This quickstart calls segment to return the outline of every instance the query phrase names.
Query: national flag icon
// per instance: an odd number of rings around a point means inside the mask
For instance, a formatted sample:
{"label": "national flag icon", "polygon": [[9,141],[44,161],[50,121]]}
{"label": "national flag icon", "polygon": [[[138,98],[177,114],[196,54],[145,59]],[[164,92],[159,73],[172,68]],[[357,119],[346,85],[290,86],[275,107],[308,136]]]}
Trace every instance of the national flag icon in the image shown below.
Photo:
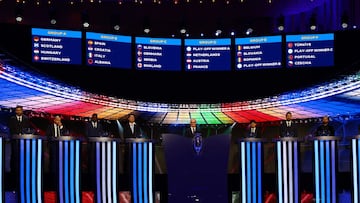
{"label": "national flag icon", "polygon": [[191,63],[192,61],[189,57],[186,61],[187,63]]}
{"label": "national flag icon", "polygon": [[34,51],[34,54],[39,54],[39,50],[38,49],[34,49],[33,53]]}
{"label": "national flag icon", "polygon": [[89,58],[93,58],[93,53],[91,52],[89,52],[88,55]]}
{"label": "national flag icon", "polygon": [[193,56],[192,55],[191,52],[187,52],[186,56],[189,57]]}
{"label": "national flag icon", "polygon": [[34,58],[35,61],[38,61],[39,60],[39,56],[37,55],[35,55]]}
{"label": "national flag icon", "polygon": [[137,54],[138,56],[142,56],[142,51],[138,51]]}
{"label": "national flag icon", "polygon": [[34,43],[34,47],[37,48],[39,47],[39,43]]}
{"label": "national flag icon", "polygon": [[88,40],[88,45],[93,45],[94,42],[92,40]]}
{"label": "national flag icon", "polygon": [[138,57],[137,60],[138,62],[142,62],[142,57]]}
{"label": "national flag icon", "polygon": [[142,63],[138,63],[137,66],[138,68],[142,68]]}
{"label": "national flag icon", "polygon": [[88,64],[93,64],[93,60],[92,59],[88,59]]}
{"label": "national flag icon", "polygon": [[288,66],[291,67],[293,66],[293,61],[288,61]]}
{"label": "national flag icon", "polygon": [[242,52],[238,51],[240,52],[237,52],[237,56],[242,56]]}
{"label": "national flag icon", "polygon": [[142,49],[142,45],[140,43],[138,46],[137,44],[137,49],[140,50]]}
{"label": "national flag icon", "polygon": [[289,60],[293,60],[293,55],[289,55],[288,58]]}
{"label": "national flag icon", "polygon": [[242,46],[240,45],[238,45],[237,49],[238,47],[238,51],[241,51],[242,50]]}
{"label": "national flag icon", "polygon": [[93,47],[89,46],[88,49],[88,51],[93,51]]}
{"label": "national flag icon", "polygon": [[188,70],[192,69],[192,65],[191,64],[187,64],[187,69],[190,69]]}
{"label": "national flag icon", "polygon": [[35,36],[34,39],[35,42],[38,42],[39,41],[39,37],[37,36]]}
{"label": "national flag icon", "polygon": [[288,43],[288,48],[292,48],[294,44],[292,43]]}
{"label": "national flag icon", "polygon": [[241,57],[238,57],[238,63],[241,63],[243,61]]}

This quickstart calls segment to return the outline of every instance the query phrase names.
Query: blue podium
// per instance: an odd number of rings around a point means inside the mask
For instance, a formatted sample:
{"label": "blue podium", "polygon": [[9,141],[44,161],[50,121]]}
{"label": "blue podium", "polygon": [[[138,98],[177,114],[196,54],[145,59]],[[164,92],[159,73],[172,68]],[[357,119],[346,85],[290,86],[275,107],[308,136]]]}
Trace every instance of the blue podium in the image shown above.
{"label": "blue podium", "polygon": [[17,148],[13,152],[18,151],[18,156],[16,156],[16,161],[18,165],[18,171],[19,191],[19,202],[24,203],[39,203],[43,202],[43,141],[46,137],[37,135],[30,134],[23,134],[19,135],[11,135],[12,142],[15,142],[13,146]]}
{"label": "blue podium", "polygon": [[275,138],[274,141],[276,144],[276,160],[277,188],[277,203],[300,203],[299,178],[299,168],[300,142],[304,139],[296,137],[282,137],[280,138]]}
{"label": "blue podium", "polygon": [[315,193],[315,202],[318,203],[323,202],[330,203],[334,203],[338,202],[337,199],[338,190],[336,185],[338,168],[337,163],[337,142],[342,138],[335,136],[318,136],[312,138],[313,142],[314,157],[313,162],[314,171]]}
{"label": "blue podium", "polygon": [[128,145],[129,152],[130,158],[131,184],[132,186],[131,190],[132,194],[132,203],[153,203],[154,201],[153,185],[154,167],[154,153],[153,140],[144,138],[128,138],[124,140]]}
{"label": "blue podium", "polygon": [[4,189],[4,179],[5,161],[5,145],[7,140],[9,139],[7,135],[2,133],[0,133],[0,203],[1,203],[5,202]]}
{"label": "blue podium", "polygon": [[240,172],[239,170],[240,176],[240,203],[263,203],[263,143],[269,141],[264,138],[256,138],[250,137],[248,138],[243,138],[239,139],[240,164]]}
{"label": "blue podium", "polygon": [[95,159],[94,166],[89,167],[95,167],[95,172],[94,176],[96,188],[95,193],[95,203],[101,203],[105,202],[114,203],[118,202],[118,144],[122,141],[118,138],[104,137],[88,137],[89,144],[94,146],[95,151],[90,153],[95,153]]}
{"label": "blue podium", "polygon": [[74,136],[60,136],[49,140],[55,145],[57,150],[55,159],[56,157],[57,163],[57,176],[58,174],[57,181],[57,197],[59,203],[81,203],[80,175],[80,162],[80,156],[81,138]]}
{"label": "blue podium", "polygon": [[359,202],[360,200],[360,135],[356,135],[358,136],[353,136],[351,139],[351,152],[352,178],[352,202]]}

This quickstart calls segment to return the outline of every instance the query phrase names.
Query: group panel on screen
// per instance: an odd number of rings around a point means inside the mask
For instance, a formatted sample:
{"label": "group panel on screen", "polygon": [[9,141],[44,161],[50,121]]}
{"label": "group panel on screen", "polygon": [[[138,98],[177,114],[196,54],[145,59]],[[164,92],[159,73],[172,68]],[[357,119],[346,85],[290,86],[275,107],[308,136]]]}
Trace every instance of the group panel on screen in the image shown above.
{"label": "group panel on screen", "polygon": [[225,38],[223,39],[185,39],[184,44],[185,52],[184,50],[185,58],[185,67],[186,71],[231,71],[231,38]]}
{"label": "group panel on screen", "polygon": [[86,64],[90,66],[94,66],[111,67],[118,68],[131,69],[132,65],[131,54],[131,36],[127,36],[107,34],[102,33],[86,32]]}
{"label": "group panel on screen", "polygon": [[62,30],[46,29],[36,28],[32,28],[31,32],[32,34],[32,61],[35,62],[51,63],[68,64],[80,65],[82,62],[82,51],[81,53],[82,45],[82,32],[80,31]]}
{"label": "group panel on screen", "polygon": [[291,68],[296,67],[329,67],[334,66],[334,33],[327,33],[325,34],[313,34],[291,35],[286,35],[286,55],[287,67]]}
{"label": "group panel on screen", "polygon": [[279,34],[279,36],[264,36],[258,37],[236,38],[235,41],[235,47],[236,53],[235,60],[236,70],[248,70],[252,69],[275,68],[282,68],[282,38]]}
{"label": "group panel on screen", "polygon": [[[238,70],[250,70],[276,68],[319,67],[331,67],[335,66],[334,57],[334,33],[308,34],[294,34],[267,36],[241,37],[233,39],[229,38],[211,39],[181,39],[169,38],[137,37],[91,32],[85,32],[85,39],[82,39],[82,31],[53,29],[31,28],[32,44],[32,62],[82,65],[84,61],[87,66],[95,66],[128,69],[134,68],[138,70],[180,71],[184,68],[186,72],[203,71],[229,71],[233,69]],[[86,50],[84,56],[82,50],[84,46]]]}
{"label": "group panel on screen", "polygon": [[136,47],[135,51],[136,61],[136,70],[158,70],[177,71],[181,71],[181,39],[158,38],[140,37],[136,37],[135,40]]}

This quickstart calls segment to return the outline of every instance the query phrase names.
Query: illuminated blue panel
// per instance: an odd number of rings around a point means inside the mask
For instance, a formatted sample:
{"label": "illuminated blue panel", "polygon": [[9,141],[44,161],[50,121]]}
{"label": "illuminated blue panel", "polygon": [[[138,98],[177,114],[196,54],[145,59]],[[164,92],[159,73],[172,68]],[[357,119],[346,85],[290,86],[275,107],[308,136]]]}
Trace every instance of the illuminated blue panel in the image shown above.
{"label": "illuminated blue panel", "polygon": [[2,188],[3,184],[2,185],[3,181],[3,139],[4,138],[0,137],[0,203],[4,202],[3,201],[3,196],[4,192],[3,191],[3,186]]}
{"label": "illuminated blue panel", "polygon": [[336,145],[335,147],[336,141],[331,141],[331,162],[332,178],[332,201],[335,202],[336,202],[336,194],[337,196],[336,189],[336,174],[335,176],[336,167],[335,169],[336,158],[335,154],[336,150]]}
{"label": "illuminated blue panel", "polygon": [[252,202],[251,199],[251,192],[252,194],[251,185],[251,153],[250,148],[251,150],[250,144],[248,141],[246,144],[246,149],[247,153],[246,151],[247,159],[247,176],[246,174],[247,180],[247,184],[248,188],[247,193],[247,198],[248,202]]}
{"label": "illuminated blue panel", "polygon": [[282,172],[282,156],[281,149],[282,149],[281,145],[281,141],[277,141],[277,158],[278,164],[277,168],[278,176],[278,190],[279,196],[278,194],[279,203],[283,203],[283,190],[282,185],[283,187]]}
{"label": "illuminated blue panel", "polygon": [[258,145],[257,147],[258,153],[257,151],[258,158],[257,156],[258,165],[257,170],[258,174],[257,179],[258,177],[258,190],[257,188],[258,194],[258,202],[261,203],[262,203],[262,154],[261,152],[262,148],[262,144],[263,143],[259,142],[256,144]]}
{"label": "illuminated blue panel", "polygon": [[289,170],[289,202],[294,202],[294,184],[293,180],[294,180],[293,174],[294,170],[293,161],[293,155],[292,142],[287,142],[288,146],[287,152],[288,150],[288,154],[289,162],[288,160],[289,166],[288,165]]}
{"label": "illuminated blue panel", "polygon": [[298,203],[299,199],[299,187],[298,183],[299,185],[298,178],[298,160],[299,162],[298,157],[299,159],[298,154],[298,142],[294,142],[294,189],[295,203]]}
{"label": "illuminated blue panel", "polygon": [[283,175],[284,191],[284,202],[288,202],[288,172],[287,168],[288,164],[287,159],[288,161],[286,150],[287,152],[286,146],[286,142],[282,142],[282,151],[283,167],[283,171],[284,177]]}
{"label": "illuminated blue panel", "polygon": [[254,203],[256,203],[257,193],[256,195],[257,187],[256,189],[257,177],[257,171],[256,162],[257,164],[256,157],[257,159],[256,152],[256,143],[254,142],[251,143],[252,153],[251,155],[252,157],[251,165],[252,169],[252,191],[253,195],[252,199]]}
{"label": "illuminated blue panel", "polygon": [[74,140],[71,140],[69,141],[70,145],[70,156],[69,154],[70,162],[70,166],[69,168],[65,168],[65,170],[69,170],[70,176],[70,185],[69,183],[70,189],[70,203],[74,203],[75,199],[74,190],[74,183],[75,185],[74,176],[74,158],[76,155],[74,153]]}
{"label": "illuminated blue panel", "polygon": [[321,192],[320,199],[323,201],[321,202],[325,202],[325,184],[325,170],[324,158],[325,160],[324,151],[324,141],[320,141],[320,169],[319,167],[321,183],[320,186]]}
{"label": "illuminated blue panel", "polygon": [[36,164],[37,152],[36,154],[37,146],[37,141],[34,139],[30,141],[32,142],[31,144],[32,146],[31,151],[32,149],[31,156],[31,160],[32,164],[31,169],[32,167],[31,176],[31,184],[32,202],[36,202],[36,187],[37,189],[36,180]]}
{"label": "illuminated blue panel", "polygon": [[31,188],[30,181],[31,177],[30,173],[31,169],[31,153],[30,140],[26,140],[25,143],[26,141],[26,196],[27,202],[30,201],[31,201]]}
{"label": "illuminated blue panel", "polygon": [[[318,67],[316,66],[330,67],[334,65],[334,36],[333,32],[328,34],[312,34],[290,35],[286,35],[286,49],[287,67]],[[320,52],[316,52],[315,49],[321,49],[325,51]],[[297,45],[299,44],[305,44],[308,46]]]}
{"label": "illuminated blue panel", "polygon": [[143,201],[143,186],[142,188],[143,180],[143,173],[142,158],[143,154],[142,153],[143,143],[138,143],[138,170],[138,177],[137,181],[138,185],[138,189],[139,203],[142,203]]}
{"label": "illuminated blue panel", "polygon": [[25,188],[24,180],[25,180],[24,176],[25,172],[24,159],[25,159],[24,157],[26,152],[25,151],[24,140],[21,139],[19,142],[20,142],[20,197],[21,203],[25,203],[25,193],[24,186]]}
{"label": "illuminated blue panel", "polygon": [[38,139],[37,142],[38,147],[37,152],[37,185],[37,194],[38,202],[42,202],[42,170],[42,140],[40,139]]}
{"label": "illuminated blue panel", "polygon": [[[131,59],[131,36],[114,35],[102,33],[86,32],[86,61],[87,65],[102,66],[108,67],[123,68],[130,69],[132,64]],[[102,51],[104,50],[109,50],[106,52]]]}
{"label": "illuminated blue panel", "polygon": [[115,140],[113,143],[112,141],[112,164],[112,179],[113,187],[112,185],[113,192],[112,190],[113,197],[113,201],[116,202],[117,202],[117,172],[116,168],[117,164],[117,148]]}
{"label": "illuminated blue panel", "polygon": [[319,141],[317,140],[314,141],[315,161],[314,159],[315,163],[315,199],[316,203],[319,203],[320,201],[320,186],[319,163],[320,158],[319,155]]}
{"label": "illuminated blue panel", "polygon": [[[32,28],[32,56],[33,62],[44,62],[57,63],[72,64],[76,64],[80,65],[82,61],[81,56],[81,44],[82,31],[61,30],[47,29],[36,28]],[[57,52],[53,50],[56,48]]]}
{"label": "illuminated blue panel", "polygon": [[106,143],[104,142],[102,142],[102,147],[101,145],[102,150],[101,152],[102,156],[101,160],[102,164],[101,171],[101,178],[102,182],[101,180],[102,190],[102,195],[103,201],[106,201]]}
{"label": "illuminated blue panel", "polygon": [[[358,158],[357,161],[358,165],[357,163],[357,168],[356,173],[358,174],[358,178],[357,182],[358,184],[358,188],[360,187],[359,183],[360,185],[360,160],[359,162],[360,158],[360,140],[357,140],[357,154],[358,152],[357,157]],[[360,190],[357,190],[357,193],[354,193],[358,196],[356,197],[359,197],[359,193],[358,191]]]}
{"label": "illuminated blue panel", "polygon": [[[359,200],[359,196],[360,184],[359,186],[360,180],[360,166],[359,168],[360,163],[358,161],[357,170],[358,171],[354,172],[358,174],[358,180],[357,178],[358,185],[358,187],[357,194]],[[356,151],[357,149],[357,155],[359,161],[360,155],[360,140],[357,140],[357,147]]]}
{"label": "illuminated blue panel", "polygon": [[111,180],[112,180],[111,175],[112,174],[111,171],[112,167],[111,166],[112,163],[111,162],[112,159],[111,158],[112,154],[111,156],[111,142],[107,142],[106,144],[107,150],[107,172],[106,170],[107,176],[107,191],[108,201],[111,202],[112,202],[112,196],[111,191],[112,193],[111,185],[112,187]]}
{"label": "illuminated blue panel", "polygon": [[357,150],[357,141],[356,139],[352,139],[352,155],[353,177],[353,198],[354,202],[358,202],[358,168],[358,160],[357,153],[359,153],[355,150]]}
{"label": "illuminated blue panel", "polygon": [[59,141],[59,195],[60,203],[63,203],[64,201],[64,187],[63,183],[64,179],[63,174],[63,141]]}
{"label": "illuminated blue panel", "polygon": [[144,143],[143,158],[143,163],[144,167],[143,165],[144,180],[143,178],[144,182],[144,203],[148,203],[148,192],[147,187],[149,183],[148,182],[148,175],[147,177],[148,173],[148,157],[147,153],[148,147],[147,148],[148,143]]}
{"label": "illuminated blue panel", "polygon": [[133,164],[133,168],[131,169],[133,169],[132,173],[133,179],[133,195],[134,203],[138,203],[138,199],[137,184],[137,145],[136,143],[132,143],[132,150],[133,154],[132,154],[133,159],[132,160]]}
{"label": "illuminated blue panel", "polygon": [[100,143],[98,142],[96,142],[96,194],[97,202],[101,202],[101,179],[100,170],[101,172],[100,164],[101,160],[100,162]]}
{"label": "illuminated blue panel", "polygon": [[330,189],[331,185],[331,176],[330,171],[331,173],[330,162],[330,145],[329,141],[326,141],[325,145],[326,153],[326,160],[325,158],[326,165],[326,169],[325,167],[326,173],[326,197],[327,203],[330,203],[331,197]]}
{"label": "illuminated blue panel", "polygon": [[64,189],[65,201],[66,203],[70,202],[69,197],[69,168],[68,170],[69,164],[69,155],[68,142],[70,141],[64,141],[64,170],[63,168],[64,174]]}
{"label": "illuminated blue panel", "polygon": [[151,141],[149,144],[149,176],[148,174],[149,178],[149,203],[153,203],[153,198],[154,200],[153,193],[153,178],[152,180],[153,176],[153,144]]}
{"label": "illuminated blue panel", "polygon": [[243,70],[269,68],[281,68],[282,64],[282,36],[278,35],[279,36],[262,36],[258,37],[236,38],[235,41],[235,47],[236,58],[235,62],[236,66],[236,70]]}
{"label": "illuminated blue panel", "polygon": [[78,140],[74,141],[76,142],[75,163],[75,182],[76,198],[76,202],[80,203],[80,165],[80,141]]}
{"label": "illuminated blue panel", "polygon": [[184,49],[185,47],[184,53],[185,71],[226,71],[231,70],[231,38],[224,38],[222,39],[185,39],[184,44]]}
{"label": "illuminated blue panel", "polygon": [[181,71],[181,39],[167,38],[159,38],[139,37],[135,37],[135,44],[136,48],[135,50],[136,62],[135,66],[137,70],[151,70],[162,71],[160,70],[169,71]]}
{"label": "illuminated blue panel", "polygon": [[245,161],[246,161],[245,156],[246,155],[245,150],[245,142],[241,142],[241,146],[240,144],[241,150],[240,149],[241,153],[241,170],[242,176],[241,180],[242,188],[242,202],[245,203],[246,201],[246,172],[245,174],[246,170],[246,166]]}

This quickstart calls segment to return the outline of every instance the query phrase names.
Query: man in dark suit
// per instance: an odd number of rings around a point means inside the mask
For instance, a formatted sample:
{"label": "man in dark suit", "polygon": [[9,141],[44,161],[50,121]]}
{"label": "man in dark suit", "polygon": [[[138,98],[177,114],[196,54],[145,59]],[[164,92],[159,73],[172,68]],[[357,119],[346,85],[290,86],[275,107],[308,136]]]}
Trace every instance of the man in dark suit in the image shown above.
{"label": "man in dark suit", "polygon": [[144,137],[143,132],[143,131],[140,125],[135,122],[135,114],[132,114],[132,113],[128,115],[128,120],[123,126],[123,134],[125,139],[128,138],[139,138]]}
{"label": "man in dark suit", "polygon": [[53,121],[48,127],[46,131],[46,136],[51,138],[52,137],[57,137],[69,134],[69,133],[66,127],[63,125],[61,117],[58,115],[56,115],[53,120]]}
{"label": "man in dark suit", "polygon": [[31,130],[31,126],[29,118],[25,115],[23,113],[23,107],[21,106],[16,106],[15,111],[15,115],[11,116],[8,124],[10,135],[17,135],[25,133],[29,133],[25,131],[29,131]]}
{"label": "man in dark suit", "polygon": [[[95,113],[93,113],[89,121],[85,123],[85,136],[88,137],[98,137],[105,136],[101,122],[98,119],[98,115]],[[88,172],[91,176],[92,175],[95,173],[95,142],[87,142],[87,164]]]}
{"label": "man in dark suit", "polygon": [[86,122],[85,127],[85,133],[87,137],[92,137],[103,136],[104,133],[102,125],[98,119],[98,116],[95,112],[92,116],[90,121]]}
{"label": "man in dark suit", "polygon": [[297,137],[297,127],[295,123],[292,119],[292,114],[291,112],[287,112],[285,116],[285,121],[283,121],[280,125],[280,136],[283,137]]}
{"label": "man in dark suit", "polygon": [[255,120],[251,120],[247,128],[245,133],[245,137],[252,137],[257,138],[261,137],[261,130],[258,126],[257,128],[257,122]]}
{"label": "man in dark suit", "polygon": [[48,143],[49,163],[50,164],[49,169],[51,176],[56,176],[57,172],[57,166],[58,146],[58,142],[56,141],[52,141],[51,138],[54,138],[69,134],[68,133],[68,131],[64,125],[63,125],[61,117],[57,114],[53,119],[53,121],[49,124],[47,129],[46,132],[46,136],[49,138]]}
{"label": "man in dark suit", "polygon": [[185,129],[184,134],[185,137],[193,138],[196,135],[194,134],[200,133],[200,134],[202,133],[200,128],[197,124],[197,122],[195,118],[191,118],[190,121],[190,122],[189,126]]}
{"label": "man in dark suit", "polygon": [[[123,123],[123,133],[124,139],[129,138],[143,138],[145,137],[143,133],[143,131],[140,125],[135,122],[136,118],[135,119],[135,114],[131,113],[128,115],[127,122]],[[124,149],[124,162],[123,160],[124,173],[128,176],[130,175],[131,167],[130,168],[131,162],[131,147],[130,145],[126,145],[126,146]]]}
{"label": "man in dark suit", "polygon": [[315,136],[335,136],[335,128],[331,125],[329,123],[330,121],[329,116],[324,116],[322,119],[322,124],[316,129]]}
{"label": "man in dark suit", "polygon": [[[30,120],[27,116],[23,114],[23,107],[21,106],[16,106],[15,109],[15,115],[11,116],[8,123],[9,132],[11,136],[13,135],[30,134],[32,130]],[[18,183],[17,176],[18,178],[19,168],[19,144],[18,140],[12,140],[10,144],[11,148],[10,163],[10,169],[13,176],[16,181],[16,183]]]}

